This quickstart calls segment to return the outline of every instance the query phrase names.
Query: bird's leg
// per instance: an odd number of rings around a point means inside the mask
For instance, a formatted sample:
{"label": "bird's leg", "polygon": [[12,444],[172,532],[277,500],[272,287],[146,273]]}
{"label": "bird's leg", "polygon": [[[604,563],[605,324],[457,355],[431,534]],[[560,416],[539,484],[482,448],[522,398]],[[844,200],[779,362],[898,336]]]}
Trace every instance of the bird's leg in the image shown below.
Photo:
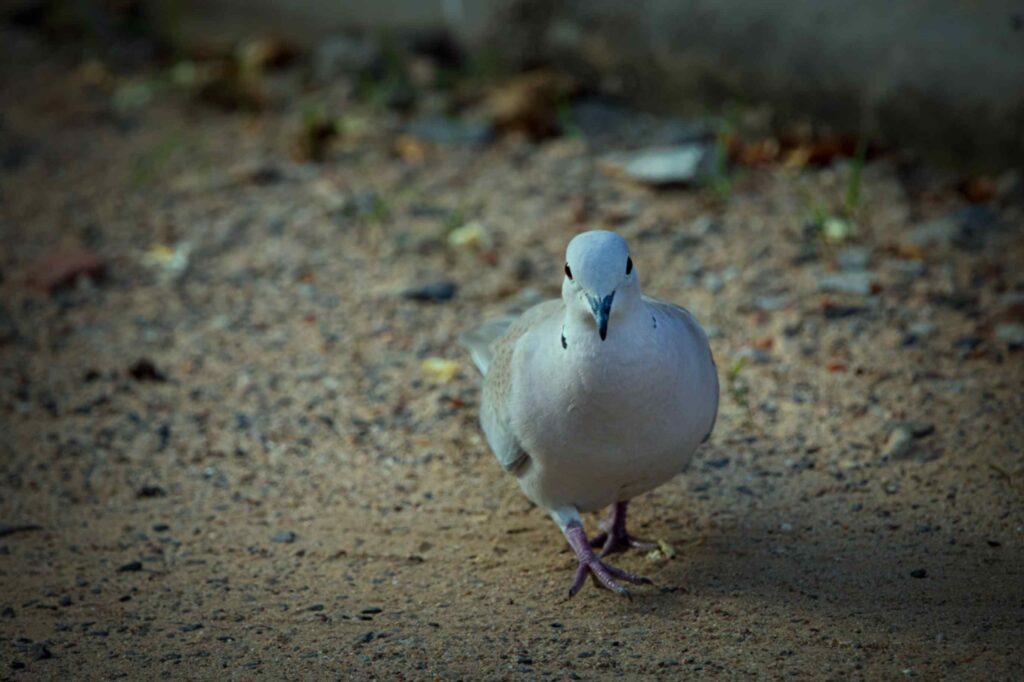
{"label": "bird's leg", "polygon": [[616,578],[635,584],[651,584],[650,580],[604,563],[596,556],[588,540],[580,520],[571,520],[564,529],[564,533],[570,545],[576,554],[579,562],[574,578],[569,590],[569,597],[574,596],[582,587],[589,572],[595,584],[625,596],[630,596],[628,591],[616,582]]}
{"label": "bird's leg", "polygon": [[648,551],[658,548],[658,543],[656,542],[635,537],[629,534],[626,528],[627,501],[614,503],[607,516],[599,522],[602,532],[593,538],[591,542],[592,546],[602,546],[600,557],[623,551],[630,547]]}

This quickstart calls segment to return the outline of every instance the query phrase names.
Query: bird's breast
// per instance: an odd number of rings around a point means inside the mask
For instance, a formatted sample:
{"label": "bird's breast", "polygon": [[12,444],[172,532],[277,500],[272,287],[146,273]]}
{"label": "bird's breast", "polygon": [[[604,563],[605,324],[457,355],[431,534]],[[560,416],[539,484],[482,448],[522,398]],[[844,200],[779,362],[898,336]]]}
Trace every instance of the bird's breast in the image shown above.
{"label": "bird's breast", "polygon": [[602,346],[569,350],[549,363],[538,363],[530,378],[520,389],[530,393],[532,400],[516,401],[529,412],[521,416],[521,424],[527,436],[525,445],[532,445],[542,458],[549,450],[559,449],[564,458],[572,449],[596,458],[606,452],[618,458],[628,457],[631,452],[663,447],[663,441],[672,439],[682,409],[683,367],[674,353],[660,352],[649,343],[613,344],[611,337]]}

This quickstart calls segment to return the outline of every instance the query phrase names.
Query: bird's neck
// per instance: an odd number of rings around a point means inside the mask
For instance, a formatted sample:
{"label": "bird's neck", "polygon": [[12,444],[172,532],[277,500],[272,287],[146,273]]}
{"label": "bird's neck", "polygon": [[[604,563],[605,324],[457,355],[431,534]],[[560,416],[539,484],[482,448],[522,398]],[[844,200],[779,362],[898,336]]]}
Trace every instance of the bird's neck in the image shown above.
{"label": "bird's neck", "polygon": [[585,360],[591,358],[595,359],[610,353],[622,354],[639,343],[651,325],[650,315],[645,312],[645,307],[642,301],[635,301],[630,305],[614,310],[608,326],[606,338],[602,341],[592,317],[580,315],[574,311],[568,310],[563,320],[561,331],[563,348],[574,358]]}

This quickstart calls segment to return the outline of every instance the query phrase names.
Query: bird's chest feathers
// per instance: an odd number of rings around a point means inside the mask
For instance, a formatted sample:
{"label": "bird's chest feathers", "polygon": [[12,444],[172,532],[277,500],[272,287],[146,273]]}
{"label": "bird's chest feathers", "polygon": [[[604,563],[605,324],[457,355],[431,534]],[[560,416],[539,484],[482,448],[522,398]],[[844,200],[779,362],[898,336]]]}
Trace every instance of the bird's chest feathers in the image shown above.
{"label": "bird's chest feathers", "polygon": [[548,354],[549,361],[540,366],[526,387],[535,397],[530,414],[525,416],[534,440],[540,445],[546,442],[569,443],[592,453],[596,450],[613,449],[620,453],[625,449],[650,447],[677,411],[675,396],[679,380],[679,369],[672,353],[659,352],[656,338],[647,337],[580,343],[557,354]]}

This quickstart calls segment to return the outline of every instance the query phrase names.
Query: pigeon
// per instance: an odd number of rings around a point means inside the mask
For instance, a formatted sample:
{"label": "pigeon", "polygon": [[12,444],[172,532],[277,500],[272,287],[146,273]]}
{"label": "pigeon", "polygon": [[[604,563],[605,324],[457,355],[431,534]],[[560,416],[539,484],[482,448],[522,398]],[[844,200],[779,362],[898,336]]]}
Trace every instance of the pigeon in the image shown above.
{"label": "pigeon", "polygon": [[[648,584],[652,581],[604,562],[604,557],[631,547],[646,549],[658,546],[628,533],[625,518],[629,500],[670,480],[687,466],[697,448],[712,435],[720,397],[717,371],[705,332],[687,309],[643,295],[627,242],[615,232],[596,230],[577,234],[567,246],[561,298],[542,302],[518,316],[488,321],[460,337],[483,376],[480,422],[489,445],[504,470],[515,476],[524,494],[556,522],[579,561],[568,594],[574,596],[590,576],[596,585],[628,597],[630,592],[619,583]],[[584,529],[580,513],[597,512],[607,507],[610,513],[599,523],[603,532],[590,539]]]}

